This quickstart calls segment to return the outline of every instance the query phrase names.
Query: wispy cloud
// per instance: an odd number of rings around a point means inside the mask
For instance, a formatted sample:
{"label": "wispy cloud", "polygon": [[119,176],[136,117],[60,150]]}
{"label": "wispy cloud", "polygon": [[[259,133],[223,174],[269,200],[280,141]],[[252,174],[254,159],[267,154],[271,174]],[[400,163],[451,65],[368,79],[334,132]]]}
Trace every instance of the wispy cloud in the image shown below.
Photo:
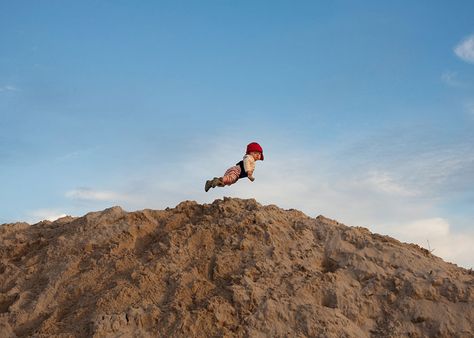
{"label": "wispy cloud", "polygon": [[465,61],[467,62],[474,63],[474,35],[471,35],[459,43],[454,49],[455,54],[460,58]]}
{"label": "wispy cloud", "polygon": [[3,85],[5,86],[0,86],[0,92],[15,92],[20,90],[16,87],[12,85]]}
{"label": "wispy cloud", "polygon": [[377,170],[374,170],[369,172],[365,181],[367,188],[372,188],[377,191],[393,195],[406,196],[413,196],[417,194],[417,192],[399,183],[390,173],[386,172],[381,172]]}
{"label": "wispy cloud", "polygon": [[458,77],[458,73],[456,72],[451,71],[447,71],[442,74],[441,78],[443,82],[452,87],[464,87],[464,83],[461,82]]}
{"label": "wispy cloud", "polygon": [[81,149],[66,153],[56,158],[55,160],[59,162],[65,162],[73,160],[77,160],[81,158],[82,157],[90,155],[99,149],[100,149],[100,146],[94,146],[87,148]]}
{"label": "wispy cloud", "polygon": [[104,202],[117,201],[126,201],[130,199],[130,197],[124,194],[117,193],[112,191],[104,191],[96,190],[88,188],[79,188],[67,192],[66,197],[76,200],[89,201],[100,201]]}

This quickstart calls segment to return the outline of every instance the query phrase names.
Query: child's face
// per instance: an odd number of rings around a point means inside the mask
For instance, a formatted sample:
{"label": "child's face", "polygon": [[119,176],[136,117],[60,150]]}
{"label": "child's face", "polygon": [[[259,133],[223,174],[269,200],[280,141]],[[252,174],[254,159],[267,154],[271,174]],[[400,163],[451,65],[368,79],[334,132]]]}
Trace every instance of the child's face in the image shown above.
{"label": "child's face", "polygon": [[257,160],[261,160],[261,153],[259,152],[251,152],[250,154],[257,162]]}

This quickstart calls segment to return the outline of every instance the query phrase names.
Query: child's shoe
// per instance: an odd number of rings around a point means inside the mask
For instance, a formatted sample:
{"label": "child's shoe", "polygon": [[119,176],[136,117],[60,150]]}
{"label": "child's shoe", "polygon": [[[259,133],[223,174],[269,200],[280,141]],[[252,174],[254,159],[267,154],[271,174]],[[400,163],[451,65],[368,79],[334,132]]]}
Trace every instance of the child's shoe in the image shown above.
{"label": "child's shoe", "polygon": [[214,180],[207,180],[205,184],[205,190],[206,192],[209,191],[209,190],[212,186],[212,181]]}

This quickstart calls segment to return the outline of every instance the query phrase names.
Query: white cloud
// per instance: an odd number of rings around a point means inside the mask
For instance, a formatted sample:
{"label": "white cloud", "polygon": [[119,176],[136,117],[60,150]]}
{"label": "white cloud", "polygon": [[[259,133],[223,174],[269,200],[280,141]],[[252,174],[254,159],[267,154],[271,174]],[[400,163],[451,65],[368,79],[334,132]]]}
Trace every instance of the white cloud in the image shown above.
{"label": "white cloud", "polygon": [[450,232],[450,224],[446,220],[442,218],[437,217],[435,218],[423,219],[414,221],[406,224],[400,225],[396,227],[396,232],[402,237],[425,241],[425,244],[422,245],[426,247],[426,239],[430,236],[435,238],[448,236]]}
{"label": "white cloud", "polygon": [[62,217],[66,217],[66,214],[56,209],[40,209],[29,212],[28,222],[31,223],[35,223],[44,220],[54,221]]}
{"label": "white cloud", "polygon": [[402,241],[413,243],[417,244],[431,251],[435,255],[440,257],[447,261],[456,263],[468,268],[474,267],[474,233],[456,231],[452,231],[449,221],[443,218],[437,217],[432,218],[421,219],[406,223],[397,225],[393,223],[379,226],[374,230],[388,234]]}
{"label": "white cloud", "polygon": [[465,39],[455,47],[454,51],[457,56],[463,60],[467,62],[474,63],[474,35],[471,35]]}
{"label": "white cloud", "polygon": [[92,201],[125,201],[130,199],[130,197],[126,195],[110,191],[100,191],[88,188],[79,188],[74,190],[69,191],[66,193],[66,197],[77,200]]}

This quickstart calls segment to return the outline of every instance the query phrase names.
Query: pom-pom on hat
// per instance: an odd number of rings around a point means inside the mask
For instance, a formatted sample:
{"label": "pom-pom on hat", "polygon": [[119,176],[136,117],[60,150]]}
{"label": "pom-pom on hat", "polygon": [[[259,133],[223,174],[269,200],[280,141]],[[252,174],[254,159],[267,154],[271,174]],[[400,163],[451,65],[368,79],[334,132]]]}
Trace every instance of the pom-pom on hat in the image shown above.
{"label": "pom-pom on hat", "polygon": [[261,154],[261,160],[264,160],[263,149],[257,142],[253,142],[247,145],[247,147],[246,154],[250,154],[252,152],[260,152]]}

